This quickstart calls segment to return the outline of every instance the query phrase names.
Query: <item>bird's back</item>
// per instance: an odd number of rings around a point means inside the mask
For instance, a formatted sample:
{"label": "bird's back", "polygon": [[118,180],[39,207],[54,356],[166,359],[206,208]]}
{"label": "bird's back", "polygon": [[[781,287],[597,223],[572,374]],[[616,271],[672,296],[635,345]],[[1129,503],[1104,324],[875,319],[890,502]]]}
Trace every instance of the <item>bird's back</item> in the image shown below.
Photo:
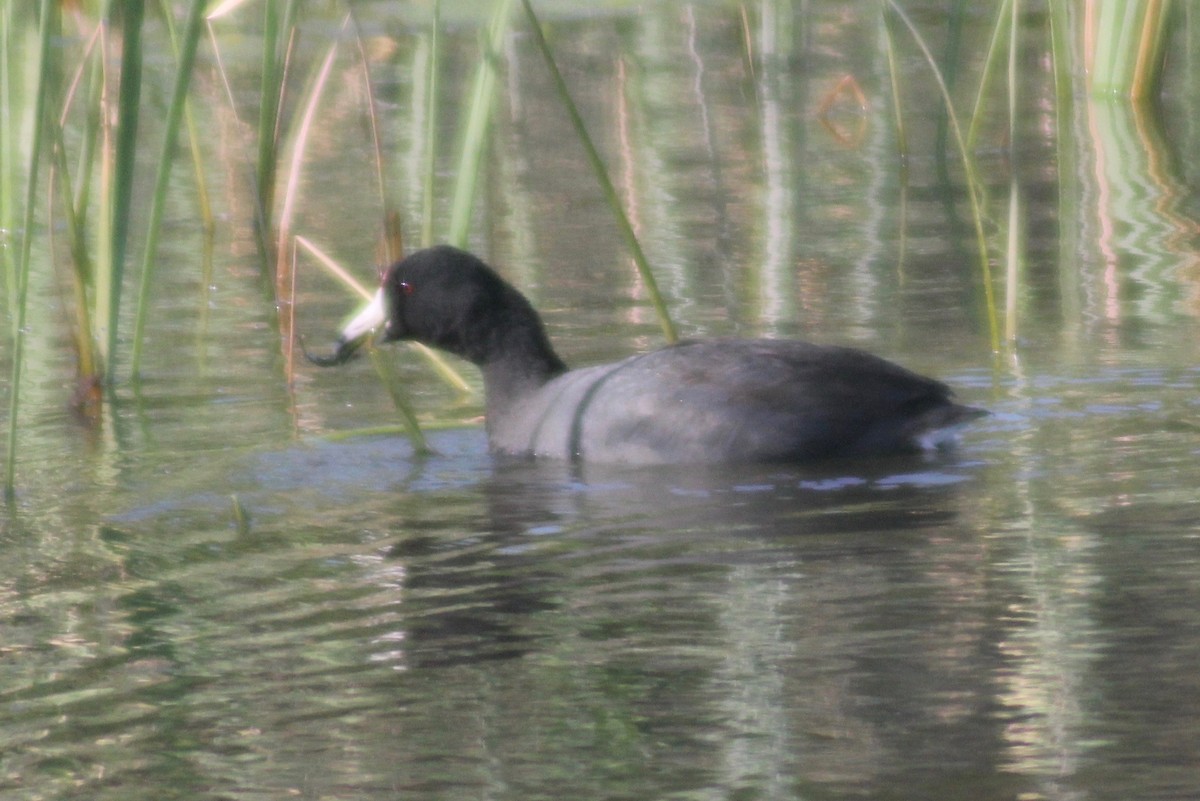
{"label": "bird's back", "polygon": [[488,422],[493,447],[500,452],[637,464],[766,461],[796,461],[835,456],[910,450],[929,444],[931,435],[976,417],[983,412],[953,403],[949,387],[862,351],[787,340],[707,340],[677,345],[612,364],[568,372],[542,387],[536,394]]}

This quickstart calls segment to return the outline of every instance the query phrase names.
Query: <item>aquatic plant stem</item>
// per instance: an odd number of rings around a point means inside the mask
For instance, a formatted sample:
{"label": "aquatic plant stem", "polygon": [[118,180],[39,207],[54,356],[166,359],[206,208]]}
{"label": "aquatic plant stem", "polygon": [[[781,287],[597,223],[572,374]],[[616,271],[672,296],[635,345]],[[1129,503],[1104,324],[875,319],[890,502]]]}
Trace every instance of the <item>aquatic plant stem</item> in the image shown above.
{"label": "aquatic plant stem", "polygon": [[6,502],[11,503],[15,496],[15,473],[21,377],[22,373],[30,264],[37,191],[38,173],[42,142],[42,133],[46,111],[46,93],[44,89],[50,67],[50,46],[57,3],[47,0],[43,0],[40,11],[33,117],[28,151],[30,159],[26,186],[20,249],[15,269],[16,279],[14,283],[16,291],[15,314],[12,332],[14,340],[9,394],[9,424],[7,440],[4,493]]}
{"label": "aquatic plant stem", "polygon": [[1008,53],[1008,88],[1009,146],[1013,151],[1010,163],[1014,165],[1011,171],[1007,239],[1006,243],[1005,320],[1005,341],[1011,345],[1017,339],[1017,299],[1023,255],[1022,223],[1019,173],[1015,151],[1018,138],[1017,118],[1018,96],[1017,68],[1018,44],[1017,28],[1020,11],[1020,0],[1005,0],[1011,6],[1010,29]]}
{"label": "aquatic plant stem", "polygon": [[502,39],[508,27],[508,21],[511,16],[512,0],[500,0],[491,21],[483,55],[474,79],[467,121],[464,132],[451,208],[451,219],[447,242],[458,247],[466,246],[475,200],[475,191],[482,154],[486,146],[486,135],[490,123],[496,77],[496,66],[501,48]]}
{"label": "aquatic plant stem", "polygon": [[176,143],[186,101],[196,52],[201,33],[205,0],[193,0],[187,19],[171,101],[168,108],[163,141],[152,197],[137,300],[134,335],[130,370],[135,379],[140,373],[145,323],[149,302],[149,291],[157,255],[157,245],[168,182],[174,158]]}
{"label": "aquatic plant stem", "polygon": [[898,209],[899,221],[899,235],[896,259],[898,273],[902,283],[904,279],[904,268],[907,252],[908,193],[909,183],[909,152],[899,77],[899,68],[893,36],[885,14],[881,13],[880,17],[887,55],[893,114],[894,115],[899,159],[899,174],[900,196]]}
{"label": "aquatic plant stem", "polygon": [[440,22],[441,4],[440,0],[434,0],[430,28],[429,68],[426,92],[427,99],[423,187],[422,225],[420,240],[421,247],[430,247],[433,243],[434,205],[437,146],[438,107],[437,96],[439,80],[440,44]]}
{"label": "aquatic plant stem", "polygon": [[247,536],[251,531],[251,516],[237,494],[231,495],[232,515],[234,526],[236,531],[239,536]]}
{"label": "aquatic plant stem", "polygon": [[615,216],[619,230],[627,245],[644,284],[668,343],[678,342],[678,335],[636,234],[624,210],[618,194],[609,177],[604,163],[589,134],[555,61],[530,0],[522,0],[537,44],[543,56],[556,88],[608,203]]}
{"label": "aquatic plant stem", "polygon": [[269,271],[274,269],[271,235],[271,224],[274,216],[275,184],[277,173],[282,122],[281,118],[290,56],[296,34],[295,21],[297,0],[287,0],[281,17],[276,0],[264,2],[263,57],[261,72],[259,116],[257,134],[256,191],[257,197],[257,241],[264,268]]}
{"label": "aquatic plant stem", "polygon": [[[13,122],[13,70],[12,66],[14,46],[12,28],[13,3],[5,3],[0,8],[0,231],[12,232],[15,228],[15,188],[17,149],[15,142],[15,128]],[[17,294],[16,265],[6,242],[0,249],[0,270],[4,271],[5,299],[9,306],[10,316],[16,317],[14,306]]]}
{"label": "aquatic plant stem", "polygon": [[[1050,38],[1054,83],[1054,95],[1057,190],[1057,213],[1060,220],[1078,219],[1081,192],[1078,183],[1081,144],[1070,134],[1077,112],[1075,83],[1072,77],[1073,46],[1076,40],[1072,33],[1071,9],[1064,3],[1054,3],[1049,6]],[[1059,233],[1057,268],[1062,319],[1071,325],[1067,330],[1083,331],[1081,301],[1082,293],[1081,262],[1079,258],[1080,230],[1079,226],[1062,226]]]}
{"label": "aquatic plant stem", "polygon": [[[336,39],[330,46],[313,82],[302,111],[300,121],[295,127],[286,182],[275,235],[274,251],[275,257],[273,291],[277,313],[277,320],[285,363],[285,372],[289,388],[294,385],[294,372],[295,308],[293,300],[295,293],[295,249],[291,233],[295,210],[300,191],[304,160],[320,101],[332,70],[339,48],[339,43]],[[348,16],[341,27],[344,32],[349,24]]]}
{"label": "aquatic plant stem", "polygon": [[336,41],[328,50],[319,68],[295,134],[279,222],[280,236],[278,244],[282,246],[290,228],[301,182],[302,169],[309,137],[312,132],[318,106],[338,51],[338,45]]}
{"label": "aquatic plant stem", "polygon": [[986,89],[1000,54],[1005,34],[1009,35],[1010,41],[1016,38],[1012,34],[1012,0],[1003,0],[997,14],[985,59],[973,110],[968,127],[966,143],[969,152],[974,153],[979,127],[982,122]]}
{"label": "aquatic plant stem", "polygon": [[994,354],[999,354],[1001,347],[1000,329],[995,306],[995,293],[992,283],[992,275],[980,201],[980,182],[975,169],[974,160],[967,149],[964,137],[945,81],[931,52],[910,18],[894,0],[884,0],[908,29],[931,70],[943,99],[947,114],[960,154],[967,184],[979,257],[980,274],[984,293],[985,312],[988,324],[990,346]]}
{"label": "aquatic plant stem", "polygon": [[426,454],[433,452],[424,435],[412,406],[399,388],[400,382],[390,361],[380,355],[379,350],[373,346],[369,348],[370,361],[380,377],[404,423],[412,440],[414,449],[417,453]]}
{"label": "aquatic plant stem", "polygon": [[[75,206],[67,162],[63,123],[61,119],[52,124],[47,123],[49,140],[52,150],[52,174],[56,177],[62,199],[64,226],[72,263],[72,283],[76,328],[75,332],[78,382],[77,393],[84,392],[87,385],[99,382],[101,378],[97,361],[91,310],[88,301],[88,286],[91,280],[92,270],[84,236],[80,210]],[[94,397],[98,400],[99,394],[94,392]]]}
{"label": "aquatic plant stem", "polygon": [[[207,186],[206,173],[199,134],[190,97],[184,99],[183,120],[190,152],[196,190],[196,198],[202,233],[201,298],[198,306],[200,331],[207,331],[209,312],[209,299],[212,285],[214,242],[216,227]],[[177,60],[180,53],[180,46],[172,11],[172,0],[161,0],[162,12]],[[199,24],[205,29],[212,30],[203,19]]]}
{"label": "aquatic plant stem", "polygon": [[281,25],[278,12],[278,4],[269,0],[263,4],[263,46],[259,98],[259,114],[257,136],[256,184],[259,208],[258,233],[262,257],[265,263],[269,264],[268,250],[265,244],[268,240],[273,202],[278,141],[278,115],[282,103],[284,60],[279,43]]}
{"label": "aquatic plant stem", "polygon": [[348,21],[354,27],[356,43],[362,70],[363,88],[367,109],[367,121],[369,125],[375,168],[376,184],[382,223],[384,231],[381,242],[384,253],[384,262],[389,264],[401,258],[403,254],[403,240],[399,213],[389,208],[389,195],[383,153],[384,149],[379,121],[378,108],[371,78],[370,62],[360,27],[353,11],[350,6]]}
{"label": "aquatic plant stem", "polygon": [[136,157],[143,62],[141,40],[145,0],[130,0],[122,4],[122,48],[116,131],[110,189],[110,217],[100,223],[110,232],[109,247],[96,272],[96,326],[104,365],[105,383],[111,387],[115,375],[116,351],[121,295],[131,213],[134,171]]}
{"label": "aquatic plant stem", "polygon": [[1155,88],[1162,63],[1162,48],[1167,20],[1171,5],[1170,0],[1147,0],[1143,21],[1142,34],[1139,40],[1129,94],[1132,99],[1140,99],[1149,97]]}

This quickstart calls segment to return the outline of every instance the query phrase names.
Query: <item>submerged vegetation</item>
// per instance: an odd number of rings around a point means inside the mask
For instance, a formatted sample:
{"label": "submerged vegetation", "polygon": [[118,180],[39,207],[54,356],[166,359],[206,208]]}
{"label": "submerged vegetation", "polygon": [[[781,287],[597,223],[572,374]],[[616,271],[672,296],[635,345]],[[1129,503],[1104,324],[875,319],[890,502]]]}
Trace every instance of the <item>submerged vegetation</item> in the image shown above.
{"label": "submerged vegetation", "polygon": [[[31,284],[58,287],[70,310],[77,378],[72,404],[95,426],[103,423],[105,401],[121,386],[136,386],[147,344],[146,321],[155,296],[157,251],[172,185],[189,179],[195,184],[195,218],[209,275],[215,222],[205,178],[214,147],[196,118],[193,77],[202,69],[212,87],[203,102],[225,104],[253,133],[253,151],[226,171],[252,175],[248,191],[265,304],[274,308],[286,385],[294,384],[296,269],[323,248],[307,240],[297,219],[305,160],[330,92],[332,66],[340,60],[357,62],[364,122],[373,142],[382,263],[402,255],[401,227],[422,245],[441,240],[469,246],[481,175],[494,142],[492,118],[509,42],[518,30],[542,56],[563,114],[567,116],[668,341],[678,336],[626,206],[632,199],[606,165],[606,149],[572,99],[571,80],[556,64],[554,25],[539,17],[540,5],[527,0],[453,6],[455,25],[478,31],[472,81],[454,115],[457,145],[449,154],[440,141],[448,85],[444,73],[446,11],[440,2],[395,5],[409,36],[420,40],[421,80],[415,81],[408,111],[421,137],[420,204],[414,215],[387,180],[397,169],[379,122],[369,53],[352,2],[339,9],[332,37],[305,37],[313,10],[295,0],[138,0],[73,3],[42,0],[34,3],[5,3],[0,14],[0,211],[4,304],[11,367],[7,393],[6,493],[13,494],[17,463]],[[912,15],[907,2],[888,0],[854,12],[874,16],[887,57],[896,145],[885,157],[908,162],[912,137],[906,129],[903,94],[936,88],[954,143],[938,153],[962,175],[977,254],[978,305],[989,349],[999,355],[1018,335],[1023,216],[1019,170],[1011,169],[1004,210],[993,196],[1002,187],[981,177],[978,149],[985,118],[1005,117],[1009,147],[1023,134],[1018,120],[1025,106],[1014,67],[1034,47],[1053,59],[1060,170],[1077,159],[1075,135],[1095,106],[1078,101],[1084,88],[1108,98],[1153,96],[1173,6],[1168,2],[1050,4],[1044,20],[1019,0],[996,2],[993,35],[968,104],[960,105],[967,57],[954,47],[964,3],[945,16],[945,26]],[[790,4],[766,0],[712,10],[739,20],[748,82],[761,94],[782,15],[792,13]],[[252,93],[225,72],[226,50],[246,47],[247,36],[259,50],[257,86]],[[412,435],[420,442],[417,417],[392,382],[391,391]],[[464,390],[468,385],[434,354],[425,354],[450,384]],[[839,95],[852,80],[831,91],[820,113],[835,115]],[[917,53],[928,70],[903,72],[899,62]],[[440,203],[440,168],[452,173],[447,201]],[[148,111],[147,84],[152,82],[163,111]],[[139,175],[150,164],[149,196],[139,197]],[[191,160],[191,177],[175,168],[182,152]],[[309,59],[312,42],[328,40],[319,58]],[[62,276],[47,264],[70,265]],[[929,40],[944,38],[941,54]]]}

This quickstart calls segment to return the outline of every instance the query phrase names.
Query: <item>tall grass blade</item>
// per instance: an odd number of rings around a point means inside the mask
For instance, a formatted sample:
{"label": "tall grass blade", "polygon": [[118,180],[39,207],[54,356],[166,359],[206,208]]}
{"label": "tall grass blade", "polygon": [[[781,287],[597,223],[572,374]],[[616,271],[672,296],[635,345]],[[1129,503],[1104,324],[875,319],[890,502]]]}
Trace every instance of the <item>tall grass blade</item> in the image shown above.
{"label": "tall grass blade", "polygon": [[414,450],[420,454],[428,454],[433,451],[428,444],[412,406],[404,395],[399,389],[400,382],[389,359],[383,358],[377,348],[371,347],[369,352],[372,363],[388,391],[395,407],[399,412],[412,439]]}
{"label": "tall grass blade", "polygon": [[111,386],[115,375],[115,359],[122,287],[130,221],[136,156],[143,60],[141,41],[144,12],[144,0],[129,0],[122,4],[122,29],[120,85],[118,96],[116,137],[111,177],[111,218],[101,222],[110,229],[110,248],[97,265],[96,284],[96,323],[107,384]]}
{"label": "tall grass blade", "polygon": [[968,128],[966,143],[969,152],[974,152],[979,128],[982,121],[985,104],[986,90],[993,72],[1000,58],[1006,35],[1011,43],[1016,39],[1013,25],[1012,0],[1003,0],[1000,6],[990,39],[973,111]]}
{"label": "tall grass blade", "polygon": [[[209,310],[208,297],[212,283],[215,229],[215,223],[208,191],[200,138],[190,97],[185,96],[183,110],[183,123],[186,130],[195,182],[202,234],[202,262],[201,301],[199,305],[201,331],[206,330]],[[180,44],[170,0],[161,0],[162,13],[168,29],[177,63],[180,59]],[[197,23],[208,29],[207,19]]]}
{"label": "tall grass blade", "polygon": [[1014,176],[1010,189],[1007,229],[1005,269],[1005,318],[1004,322],[1005,340],[1010,343],[1015,342],[1017,337],[1017,302],[1022,261],[1021,210],[1019,186]]}
{"label": "tall grass blade", "polygon": [[140,375],[145,323],[149,301],[149,290],[155,270],[158,239],[168,183],[174,159],[177,138],[185,107],[198,43],[201,35],[205,0],[193,0],[188,15],[170,104],[168,108],[164,135],[151,203],[137,301],[131,368],[134,379]]}
{"label": "tall grass blade", "polygon": [[602,159],[591,138],[558,68],[539,21],[529,0],[522,0],[537,45],[543,56],[556,88],[608,203],[615,216],[618,227],[630,251],[658,318],[667,343],[678,342],[678,335],[636,234],[625,212]]}
{"label": "tall grass blade", "polygon": [[1162,48],[1166,23],[1171,4],[1169,0],[1088,0],[1085,5],[1085,57],[1091,78],[1091,94],[1138,99],[1150,96],[1155,90],[1162,62]]}
{"label": "tall grass blade", "polygon": [[[87,404],[100,401],[98,390],[101,378],[95,344],[91,310],[88,295],[88,288],[91,282],[92,268],[82,223],[74,199],[67,159],[64,137],[64,116],[57,121],[46,120],[47,134],[53,154],[53,172],[62,196],[63,218],[72,264],[74,310],[76,317],[75,331],[78,381],[75,401]],[[49,103],[52,92],[45,91]]]}
{"label": "tall grass blade", "polygon": [[278,141],[278,120],[284,81],[280,40],[281,23],[278,12],[278,3],[270,0],[263,3],[264,15],[262,41],[262,62],[260,71],[259,114],[257,133],[256,185],[258,221],[256,226],[260,252],[265,266],[270,265],[270,250],[267,244],[272,216]]}
{"label": "tall grass blade", "polygon": [[1023,246],[1021,210],[1021,191],[1016,150],[1019,133],[1017,122],[1018,118],[1018,29],[1020,10],[1020,0],[1005,0],[1011,9],[1007,75],[1008,91],[1008,103],[1010,162],[1013,166],[1010,179],[1009,209],[1006,247],[1005,318],[1005,339],[1010,343],[1016,342],[1017,334],[1017,301],[1020,275],[1023,262]]}
{"label": "tall grass blade", "polygon": [[1163,61],[1162,50],[1167,18],[1170,12],[1170,0],[1147,0],[1131,82],[1129,96],[1135,100],[1151,96],[1156,88]]}
{"label": "tall grass blade", "polygon": [[886,0],[887,4],[906,26],[930,68],[941,94],[950,124],[961,158],[966,180],[979,256],[980,275],[983,286],[986,316],[988,324],[990,345],[994,354],[999,354],[1001,341],[995,303],[994,291],[986,237],[983,226],[983,215],[981,205],[981,184],[975,169],[974,160],[967,149],[964,137],[945,81],[930,50],[911,19],[894,0]]}
{"label": "tall grass blade", "polygon": [[313,257],[332,275],[361,299],[366,302],[371,302],[374,293],[359,281],[312,241],[301,235],[297,235],[294,242],[305,250]]}
{"label": "tall grass blade", "polygon": [[902,281],[907,251],[907,226],[909,175],[908,169],[909,155],[906,126],[904,116],[898,62],[893,35],[886,14],[881,13],[880,18],[887,56],[893,113],[895,121],[898,154],[900,163],[899,180],[900,189],[899,216],[899,237],[896,260]]}
{"label": "tall grass blade", "polygon": [[274,250],[276,258],[274,273],[275,297],[279,315],[278,319],[286,363],[286,372],[290,386],[294,370],[295,309],[292,301],[295,291],[295,256],[291,233],[294,214],[301,184],[302,169],[320,100],[332,69],[339,47],[336,41],[330,47],[319,68],[295,132],[278,223]]}
{"label": "tall grass blade", "polygon": [[362,70],[363,88],[367,104],[367,120],[370,128],[376,171],[376,179],[382,223],[384,233],[381,241],[382,261],[389,265],[403,257],[403,239],[399,213],[390,207],[385,167],[384,151],[378,113],[378,105],[376,101],[370,69],[370,61],[357,19],[351,8],[348,21],[354,25],[355,38]]}
{"label": "tall grass blade", "polygon": [[15,229],[16,207],[16,184],[18,153],[17,138],[14,123],[14,78],[12,66],[16,57],[15,35],[13,28],[14,3],[4,3],[0,8],[0,270],[4,271],[5,295],[10,317],[16,318],[17,278],[17,265],[12,256],[11,243],[12,233]]}
{"label": "tall grass blade", "polygon": [[[348,13],[347,24],[353,25],[360,64],[362,69],[363,89],[367,107],[367,120],[371,134],[372,152],[374,157],[376,170],[376,181],[380,208],[386,209],[388,205],[388,195],[383,152],[383,147],[378,114],[378,109],[371,76],[370,63],[361,29],[351,7]],[[384,215],[386,226],[387,211]]]}
{"label": "tall grass blade", "polygon": [[499,0],[495,7],[483,53],[473,82],[467,122],[464,131],[452,203],[450,229],[446,240],[451,244],[462,248],[466,245],[475,201],[475,191],[481,158],[486,145],[486,137],[490,125],[495,89],[497,64],[499,60],[504,36],[508,29],[513,0]]}
{"label": "tall grass blade", "polygon": [[252,0],[223,0],[215,4],[211,11],[207,14],[206,19],[210,22],[228,14],[237,8],[251,1]]}
{"label": "tall grass blade", "polygon": [[[97,24],[67,90],[57,121],[46,119],[54,151],[54,171],[58,177],[64,210],[63,214],[71,257],[76,326],[74,331],[77,357],[77,382],[71,405],[82,420],[98,421],[103,400],[104,368],[95,324],[96,310],[93,306],[94,262],[88,239],[88,216],[91,197],[91,180],[102,127],[100,101],[104,76],[101,56],[103,24]],[[72,187],[66,152],[66,129],[75,98],[85,81],[84,121],[76,174],[79,185]],[[47,100],[57,102],[57,97],[51,86]]]}
{"label": "tall grass blade", "polygon": [[335,42],[329,49],[318,70],[295,133],[288,169],[288,173],[278,227],[280,231],[278,244],[282,245],[290,229],[301,182],[302,170],[309,137],[312,131],[319,103],[333,66],[339,45]]}
{"label": "tall grass blade", "polygon": [[48,81],[51,68],[51,41],[53,33],[57,28],[57,3],[52,0],[42,0],[39,17],[39,35],[36,56],[36,73],[33,99],[34,105],[30,139],[27,150],[29,156],[19,254],[15,270],[15,311],[13,327],[13,351],[9,390],[9,424],[7,438],[4,493],[7,502],[11,503],[15,496],[15,478],[20,392],[23,361],[27,299],[40,157],[43,138],[42,133],[46,112],[46,93],[43,88]]}
{"label": "tall grass blade", "polygon": [[271,244],[271,221],[274,215],[274,197],[282,124],[281,114],[283,107],[290,56],[296,35],[295,20],[298,0],[288,0],[280,16],[278,0],[264,1],[263,52],[260,85],[260,103],[257,135],[258,147],[256,166],[257,204],[258,221],[257,230],[259,250],[265,266],[269,269],[274,267]]}
{"label": "tall grass blade", "polygon": [[440,26],[441,0],[434,0],[430,28],[429,66],[425,96],[427,101],[424,162],[422,224],[420,242],[422,247],[430,247],[434,242],[434,220],[435,180],[438,151],[438,98],[440,63]]}
{"label": "tall grass blade", "polygon": [[[91,189],[97,151],[101,143],[103,105],[101,101],[104,89],[105,71],[103,54],[105,46],[104,25],[98,24],[89,41],[84,57],[64,103],[60,126],[65,128],[67,111],[78,88],[87,80],[83,102],[85,118],[81,138],[81,144],[75,175],[78,182],[74,190],[75,215],[82,231],[88,229],[89,205],[92,199]],[[88,336],[95,335],[92,330]]]}
{"label": "tall grass blade", "polygon": [[903,166],[907,165],[909,155],[906,130],[904,119],[901,88],[899,76],[900,69],[896,53],[895,44],[890,25],[888,23],[886,14],[881,14],[881,18],[887,57],[893,112],[895,120],[897,139],[897,149]]}
{"label": "tall grass blade", "polygon": [[[1077,25],[1073,24],[1072,9],[1063,3],[1052,3],[1049,8],[1051,50],[1054,81],[1055,134],[1057,175],[1058,220],[1078,220],[1080,199],[1087,194],[1079,187],[1080,163],[1080,150],[1074,124],[1078,110],[1073,65],[1081,60],[1077,58]],[[1058,265],[1059,295],[1065,331],[1077,332],[1085,329],[1080,323],[1082,318],[1080,248],[1080,225],[1060,226],[1058,241]]]}
{"label": "tall grass blade", "polygon": [[248,536],[251,532],[251,516],[237,494],[231,495],[232,515],[234,526],[236,531],[239,536]]}

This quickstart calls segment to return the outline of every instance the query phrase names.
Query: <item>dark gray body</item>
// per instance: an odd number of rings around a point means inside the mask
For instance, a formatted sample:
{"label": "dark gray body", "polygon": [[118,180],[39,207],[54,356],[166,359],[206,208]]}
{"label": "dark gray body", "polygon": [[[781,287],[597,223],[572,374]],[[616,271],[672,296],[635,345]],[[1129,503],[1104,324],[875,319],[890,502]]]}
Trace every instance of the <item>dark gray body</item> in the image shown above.
{"label": "dark gray body", "polygon": [[633,464],[774,461],[797,461],[836,456],[907,451],[938,446],[949,438],[954,427],[983,413],[954,403],[946,386],[859,350],[782,340],[717,340],[681,344],[614,363],[570,371],[487,412],[488,430],[492,450],[506,454]]}

